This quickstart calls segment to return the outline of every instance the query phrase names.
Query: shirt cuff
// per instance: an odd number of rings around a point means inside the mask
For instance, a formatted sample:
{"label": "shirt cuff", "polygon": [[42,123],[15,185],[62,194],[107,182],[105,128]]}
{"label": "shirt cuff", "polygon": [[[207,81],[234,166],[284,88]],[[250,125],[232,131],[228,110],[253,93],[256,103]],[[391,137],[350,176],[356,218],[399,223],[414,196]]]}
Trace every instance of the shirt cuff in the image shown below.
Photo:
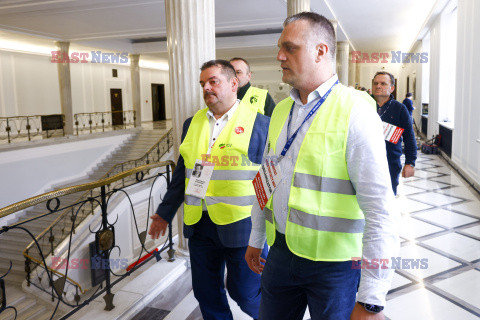
{"label": "shirt cuff", "polygon": [[266,239],[266,234],[265,232],[261,232],[257,230],[252,229],[250,235],[249,242],[249,246],[260,249],[264,248],[265,243]]}
{"label": "shirt cuff", "polygon": [[385,280],[387,279],[376,279],[365,277],[362,275],[358,292],[357,297],[357,301],[369,304],[384,306],[386,305],[386,296],[391,286],[391,279]]}

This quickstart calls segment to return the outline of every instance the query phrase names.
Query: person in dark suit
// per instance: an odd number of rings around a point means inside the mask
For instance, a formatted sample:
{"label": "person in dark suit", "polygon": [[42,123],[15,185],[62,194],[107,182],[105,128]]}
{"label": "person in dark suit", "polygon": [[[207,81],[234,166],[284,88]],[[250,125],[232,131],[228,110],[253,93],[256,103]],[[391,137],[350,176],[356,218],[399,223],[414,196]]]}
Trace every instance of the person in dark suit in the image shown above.
{"label": "person in dark suit", "polygon": [[409,92],[409,93],[406,94],[406,98],[403,100],[402,105],[403,103],[406,107],[411,117],[412,117],[413,110],[415,109],[413,105],[413,100],[412,102],[413,96],[413,94]]}
{"label": "person in dark suit", "polygon": [[[189,239],[193,291],[200,307],[204,319],[233,319],[228,303],[224,285],[224,271],[227,266],[227,289],[229,294],[238,304],[243,311],[257,319],[260,300],[260,276],[251,271],[244,259],[252,225],[250,215],[255,196],[252,181],[259,168],[257,164],[261,162],[266,141],[269,119],[249,106],[240,102],[237,98],[238,80],[231,64],[224,60],[211,60],[201,67],[200,83],[203,89],[204,99],[208,107],[197,112],[194,117],[186,120],[183,126],[182,141],[179,159],[166,195],[153,216],[149,234],[155,239],[164,234],[180,205],[184,202],[184,236]],[[214,169],[205,198],[199,198],[184,193],[198,159],[214,164]],[[266,243],[261,256],[266,257],[267,250]]]}

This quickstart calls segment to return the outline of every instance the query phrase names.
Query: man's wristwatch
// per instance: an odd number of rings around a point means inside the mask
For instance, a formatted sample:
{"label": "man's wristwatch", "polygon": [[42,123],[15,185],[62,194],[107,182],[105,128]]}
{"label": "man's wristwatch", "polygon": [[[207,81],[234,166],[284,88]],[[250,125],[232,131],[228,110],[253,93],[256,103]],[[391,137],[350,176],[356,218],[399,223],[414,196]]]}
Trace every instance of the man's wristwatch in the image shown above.
{"label": "man's wristwatch", "polygon": [[405,164],[411,166],[413,168],[416,166],[412,164]]}
{"label": "man's wristwatch", "polygon": [[362,302],[358,302],[357,300],[357,303],[364,307],[364,309],[368,312],[376,314],[382,311],[385,308],[382,306],[375,305],[371,304],[367,304]]}

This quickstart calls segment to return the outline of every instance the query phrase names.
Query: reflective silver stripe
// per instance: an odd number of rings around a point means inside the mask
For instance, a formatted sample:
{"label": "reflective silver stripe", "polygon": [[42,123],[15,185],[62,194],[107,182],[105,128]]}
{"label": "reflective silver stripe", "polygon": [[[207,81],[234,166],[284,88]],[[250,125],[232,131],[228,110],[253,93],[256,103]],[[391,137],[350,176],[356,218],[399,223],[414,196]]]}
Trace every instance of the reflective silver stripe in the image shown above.
{"label": "reflective silver stripe", "polygon": [[265,207],[263,211],[264,211],[265,216],[266,220],[273,224],[274,223],[273,220],[273,213],[269,208]]}
{"label": "reflective silver stripe", "polygon": [[295,173],[293,186],[297,187],[325,192],[335,193],[349,195],[355,195],[356,192],[350,180],[346,180],[316,176],[308,174],[302,173]]}
{"label": "reflective silver stripe", "polygon": [[184,200],[185,204],[189,205],[200,206],[201,204],[201,199],[197,197],[185,194],[185,196]]}
{"label": "reflective silver stripe", "polygon": [[247,206],[252,205],[256,198],[254,195],[250,196],[228,197],[206,197],[206,199],[207,205],[211,205],[219,203],[223,203],[232,205],[241,206]]}
{"label": "reflective silver stripe", "polygon": [[349,219],[332,217],[320,216],[310,214],[291,208],[289,217],[289,221],[302,226],[312,229],[320,231],[336,232],[351,233],[362,233],[364,229],[365,221],[364,219]]}
{"label": "reflective silver stripe", "polygon": [[[214,170],[211,179],[212,180],[253,180],[258,170]],[[190,178],[193,171],[193,169],[186,169],[186,178]]]}

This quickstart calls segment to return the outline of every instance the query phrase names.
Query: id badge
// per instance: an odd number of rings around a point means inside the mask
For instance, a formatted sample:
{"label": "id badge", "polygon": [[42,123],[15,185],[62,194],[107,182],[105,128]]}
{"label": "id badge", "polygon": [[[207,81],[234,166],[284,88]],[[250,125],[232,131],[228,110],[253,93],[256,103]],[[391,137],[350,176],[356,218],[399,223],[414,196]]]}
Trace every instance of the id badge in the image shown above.
{"label": "id badge", "polygon": [[384,138],[385,140],[395,144],[397,144],[401,136],[404,131],[404,129],[393,125],[386,122],[383,122],[383,126]]}
{"label": "id badge", "polygon": [[186,189],[185,194],[197,197],[201,199],[205,198],[209,182],[213,173],[214,168],[214,164],[212,163],[205,164],[202,160],[197,159],[194,166],[189,182]]}
{"label": "id badge", "polygon": [[277,157],[276,157],[271,150],[266,158],[263,162],[260,168],[252,182],[254,187],[257,199],[261,209],[263,210],[270,197],[271,197],[281,180],[282,176],[281,171]]}

